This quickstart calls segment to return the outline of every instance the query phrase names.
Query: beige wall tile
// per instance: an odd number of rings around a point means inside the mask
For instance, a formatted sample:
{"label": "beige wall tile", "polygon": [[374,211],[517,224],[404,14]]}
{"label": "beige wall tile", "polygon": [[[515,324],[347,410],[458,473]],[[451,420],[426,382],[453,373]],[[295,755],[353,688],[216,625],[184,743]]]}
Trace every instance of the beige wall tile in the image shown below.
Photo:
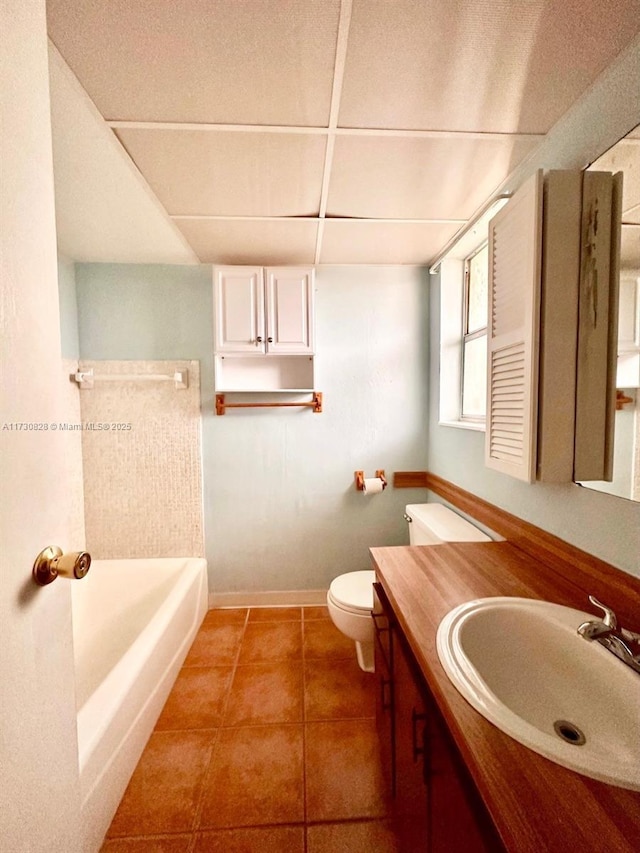
{"label": "beige wall tile", "polygon": [[64,550],[83,550],[86,546],[83,483],[82,435],[81,428],[82,422],[79,387],[71,377],[78,370],[78,362],[74,359],[62,359],[62,370],[61,395],[63,403],[64,425],[73,428],[62,430],[65,437],[65,459],[70,502],[67,533],[67,541],[59,544]]}
{"label": "beige wall tile", "polygon": [[177,370],[189,370],[189,389],[179,391],[171,381],[96,381],[93,389],[80,391],[82,419],[86,424],[105,425],[109,428],[82,430],[87,545],[94,558],[136,558],[204,555],[201,477],[199,363],[195,361],[81,361],[82,370],[93,368],[96,375],[172,374]]}

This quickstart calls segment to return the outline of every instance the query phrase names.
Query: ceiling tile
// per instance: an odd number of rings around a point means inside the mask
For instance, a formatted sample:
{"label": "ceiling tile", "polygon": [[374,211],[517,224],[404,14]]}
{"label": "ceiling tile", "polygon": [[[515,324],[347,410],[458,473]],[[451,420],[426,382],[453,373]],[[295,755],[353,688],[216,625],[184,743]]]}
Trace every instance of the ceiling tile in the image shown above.
{"label": "ceiling tile", "polygon": [[174,215],[277,216],[308,216],[318,215],[326,142],[324,135],[231,132],[148,130],[120,129],[117,134],[140,170],[170,214]]}
{"label": "ceiling tile", "polygon": [[339,120],[342,127],[360,127],[545,133],[640,30],[640,0],[531,0],[525,3],[509,0],[354,0]]}
{"label": "ceiling tile", "polygon": [[621,242],[620,265],[623,270],[633,270],[636,274],[640,274],[640,224],[634,225],[622,225]]}
{"label": "ceiling tile", "polygon": [[262,0],[255,2],[232,0],[188,0],[167,3],[156,0],[109,0],[105,2],[81,0],[46,0],[50,36],[106,119],[150,121],[264,124],[323,125],[328,121],[340,4],[338,0]]}
{"label": "ceiling tile", "polygon": [[202,263],[279,265],[292,264],[313,264],[318,223],[314,220],[244,221],[198,220],[177,220],[176,223],[200,259]]}
{"label": "ceiling tile", "polygon": [[460,227],[460,224],[394,223],[347,221],[337,221],[327,220],[324,227],[320,263],[329,264],[425,264],[433,258]]}
{"label": "ceiling tile", "polygon": [[640,204],[636,205],[623,212],[623,218],[626,223],[631,224],[640,225]]}
{"label": "ceiling tile", "polygon": [[156,197],[150,190],[58,52],[51,47],[49,61],[53,161],[55,186],[56,231],[60,252],[77,261],[133,263],[197,263],[197,258]]}
{"label": "ceiling tile", "polygon": [[327,210],[328,215],[370,218],[468,219],[512,170],[538,144],[530,140],[451,138],[396,138],[338,136],[335,146]]}
{"label": "ceiling tile", "polygon": [[599,157],[590,168],[596,170],[616,172],[623,171],[622,214],[622,219],[627,222],[634,221],[628,217],[635,215],[634,211],[640,204],[640,139],[628,135]]}

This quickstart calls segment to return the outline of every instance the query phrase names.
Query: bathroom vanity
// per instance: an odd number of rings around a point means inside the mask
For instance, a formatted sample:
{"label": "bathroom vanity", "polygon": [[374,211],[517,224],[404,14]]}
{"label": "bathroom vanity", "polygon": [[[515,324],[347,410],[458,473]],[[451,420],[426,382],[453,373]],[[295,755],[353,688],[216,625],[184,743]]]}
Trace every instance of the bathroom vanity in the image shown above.
{"label": "bathroom vanity", "polygon": [[376,630],[376,668],[379,681],[378,722],[388,785],[394,798],[403,851],[502,850],[524,853],[566,851],[626,853],[640,849],[640,793],[590,779],[552,762],[514,740],[475,711],[450,682],[441,665],[436,650],[436,631],[445,614],[470,599],[507,595],[546,600],[589,611],[588,592],[598,592],[614,609],[618,607],[624,625],[624,613],[639,613],[640,582],[610,567],[610,576],[597,574],[592,565],[575,569],[574,575],[536,559],[508,540],[503,542],[446,544],[437,546],[372,548],[371,553],[377,577]]}

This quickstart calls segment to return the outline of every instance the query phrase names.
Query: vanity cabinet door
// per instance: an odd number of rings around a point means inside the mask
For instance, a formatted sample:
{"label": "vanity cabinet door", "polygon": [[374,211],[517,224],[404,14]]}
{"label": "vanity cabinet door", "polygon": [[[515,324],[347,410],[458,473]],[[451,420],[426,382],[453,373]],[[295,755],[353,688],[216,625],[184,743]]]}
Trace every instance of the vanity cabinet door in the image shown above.
{"label": "vanity cabinet door", "polygon": [[477,853],[498,853],[505,850],[472,783],[433,698],[425,691],[428,719],[429,765],[429,853],[450,853],[455,850]]}
{"label": "vanity cabinet door", "polygon": [[430,762],[427,712],[415,673],[413,662],[405,646],[404,638],[396,631],[392,636],[393,650],[394,699],[395,709],[395,757],[396,785],[395,814],[402,853],[419,853],[430,850],[429,797],[429,780]]}
{"label": "vanity cabinet door", "polygon": [[377,719],[382,759],[394,805],[393,812],[402,853],[500,853],[504,848],[455,745],[443,717],[398,623],[382,587],[376,583],[374,589],[375,667],[379,685]]}
{"label": "vanity cabinet door", "polygon": [[391,668],[392,652],[392,633],[389,619],[385,612],[378,596],[379,585],[374,583],[374,608],[372,614],[374,625],[374,646],[375,676],[377,681],[376,708],[376,722],[380,746],[381,760],[385,781],[386,794],[391,800],[395,795],[395,733],[393,680]]}

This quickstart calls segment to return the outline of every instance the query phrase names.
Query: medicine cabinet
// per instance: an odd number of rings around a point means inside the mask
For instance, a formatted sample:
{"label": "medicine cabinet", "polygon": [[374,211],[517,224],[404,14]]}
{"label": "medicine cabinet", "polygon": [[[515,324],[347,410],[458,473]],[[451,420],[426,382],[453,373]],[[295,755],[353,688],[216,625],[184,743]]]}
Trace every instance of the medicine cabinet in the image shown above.
{"label": "medicine cabinet", "polygon": [[522,186],[489,224],[489,307],[487,417],[485,460],[486,466],[526,481],[570,482],[574,479],[610,479],[613,443],[612,435],[615,410],[620,223],[621,175],[604,172],[552,171],[543,176],[541,170]]}

